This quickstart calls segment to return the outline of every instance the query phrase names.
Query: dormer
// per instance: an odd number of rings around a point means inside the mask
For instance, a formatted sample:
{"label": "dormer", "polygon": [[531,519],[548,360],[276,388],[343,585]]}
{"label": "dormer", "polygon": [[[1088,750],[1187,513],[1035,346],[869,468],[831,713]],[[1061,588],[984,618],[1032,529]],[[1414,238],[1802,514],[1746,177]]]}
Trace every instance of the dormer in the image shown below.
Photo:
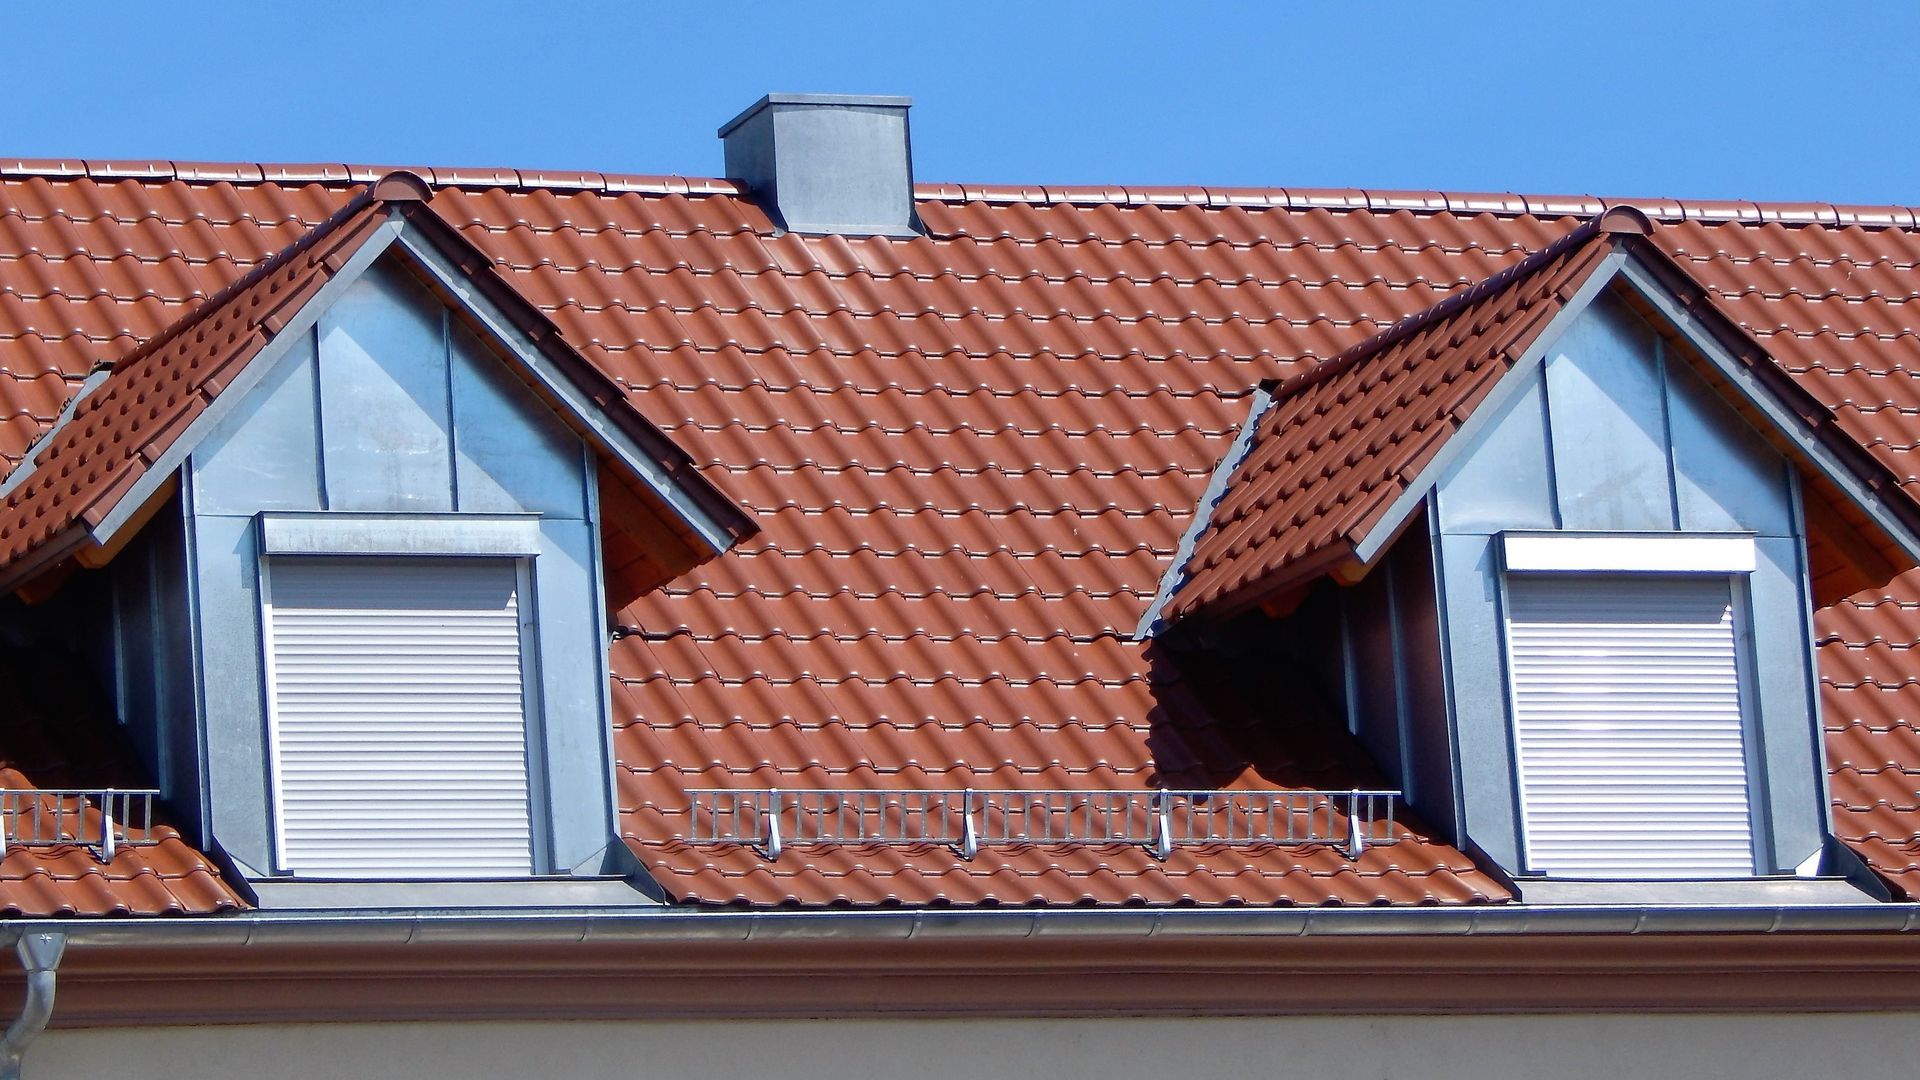
{"label": "dormer", "polygon": [[199,845],[217,849],[265,903],[460,903],[501,895],[500,884],[547,882],[543,900],[640,899],[622,880],[634,872],[615,831],[607,650],[610,609],[728,547],[752,526],[628,400],[626,390],[564,343],[544,314],[497,277],[488,261],[429,207],[424,183],[394,173],[295,244],[114,365],[10,479],[0,533],[3,585],[34,601],[41,627],[80,626],[76,640],[103,642],[95,667],[111,674],[117,711],[175,814]]}
{"label": "dormer", "polygon": [[1615,210],[1488,280],[1262,392],[1182,573],[1156,608],[1160,633],[1194,648],[1252,632],[1277,633],[1313,654],[1349,724],[1422,817],[1505,874],[1529,902],[1750,898],[1858,899],[1841,877],[1875,888],[1856,858],[1830,839],[1811,610],[1920,563],[1920,508],[1883,463],[1865,451],[1656,245],[1639,213]]}

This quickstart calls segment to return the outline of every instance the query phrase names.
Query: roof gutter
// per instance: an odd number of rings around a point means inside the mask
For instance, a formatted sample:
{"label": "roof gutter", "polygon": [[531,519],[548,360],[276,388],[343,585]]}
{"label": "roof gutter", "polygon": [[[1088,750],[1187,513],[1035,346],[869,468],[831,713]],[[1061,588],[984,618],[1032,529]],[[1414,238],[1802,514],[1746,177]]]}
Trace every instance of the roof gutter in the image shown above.
{"label": "roof gutter", "polygon": [[979,940],[1017,938],[1162,939],[1192,937],[1441,936],[1862,933],[1908,933],[1920,928],[1920,904],[1867,903],[1851,905],[1504,905],[1405,908],[1045,909],[829,911],[735,911],[540,909],[417,912],[361,911],[248,912],[224,916],[140,919],[74,919],[15,921],[1,931],[7,944],[40,935],[64,935],[75,947],[172,946],[495,944],[618,942],[690,942]]}

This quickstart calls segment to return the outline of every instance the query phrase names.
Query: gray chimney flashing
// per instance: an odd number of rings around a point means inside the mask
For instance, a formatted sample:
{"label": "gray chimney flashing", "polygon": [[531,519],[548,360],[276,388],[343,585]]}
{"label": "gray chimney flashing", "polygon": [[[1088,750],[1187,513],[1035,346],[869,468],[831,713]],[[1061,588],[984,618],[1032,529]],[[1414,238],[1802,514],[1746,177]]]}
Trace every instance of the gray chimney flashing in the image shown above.
{"label": "gray chimney flashing", "polygon": [[912,196],[913,181],[908,120],[911,98],[898,96],[768,94],[718,130],[724,145],[726,175],[745,184],[749,193],[780,229],[804,234],[909,237],[920,234]]}
{"label": "gray chimney flashing", "polygon": [[911,108],[912,97],[892,95],[857,95],[769,93],[742,111],[718,129],[717,136],[723,139],[755,113],[770,106],[782,105],[872,106],[903,109]]}

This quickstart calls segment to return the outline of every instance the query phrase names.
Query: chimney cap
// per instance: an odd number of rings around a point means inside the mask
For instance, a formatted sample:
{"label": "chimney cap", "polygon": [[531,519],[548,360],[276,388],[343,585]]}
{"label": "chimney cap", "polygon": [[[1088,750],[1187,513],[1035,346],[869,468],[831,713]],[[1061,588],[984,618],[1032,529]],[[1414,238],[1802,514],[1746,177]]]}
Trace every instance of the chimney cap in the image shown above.
{"label": "chimney cap", "polygon": [[817,105],[895,108],[910,108],[913,102],[910,96],[888,95],[769,93],[748,107],[718,129],[717,135],[723,139],[732,131],[761,110],[776,105]]}

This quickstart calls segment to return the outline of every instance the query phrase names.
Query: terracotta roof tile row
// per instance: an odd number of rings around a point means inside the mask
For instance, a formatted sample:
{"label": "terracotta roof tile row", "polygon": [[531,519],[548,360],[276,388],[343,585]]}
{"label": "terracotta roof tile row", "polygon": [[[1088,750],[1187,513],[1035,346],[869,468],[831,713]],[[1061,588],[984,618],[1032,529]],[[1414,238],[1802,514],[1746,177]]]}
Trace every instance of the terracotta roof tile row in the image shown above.
{"label": "terracotta roof tile row", "polygon": [[[799,849],[780,859],[686,843],[687,788],[819,783],[1146,786],[1165,781],[1272,787],[1357,786],[1380,778],[1345,734],[1307,713],[1281,724],[1260,695],[1220,693],[1232,680],[1131,638],[1259,381],[1285,377],[1526,258],[1611,204],[1598,200],[1426,193],[922,187],[919,211],[931,235],[912,239],[775,236],[766,215],[727,182],[435,169],[433,209],[457,227],[726,492],[752,511],[762,533],[618,613],[636,632],[613,646],[622,832],[672,897],[708,904],[1482,902],[1507,893],[1414,820],[1402,841],[1351,860],[1324,846],[1180,851],[1163,864],[1136,850],[992,848],[970,863],[944,848]],[[0,169],[0,371],[0,456],[15,461],[79,380],[324,220],[385,169],[20,163]],[[1890,277],[1920,262],[1911,210],[1644,202],[1662,244],[1890,466],[1912,477],[1920,417],[1912,339],[1895,328],[1913,299]],[[1900,771],[1838,763],[1907,694],[1856,679],[1822,646],[1837,816],[1843,834],[1893,881],[1912,870],[1920,817]],[[1868,639],[1887,614],[1863,606],[1838,640]],[[1882,807],[1873,831],[1849,824],[1850,807]]]}

